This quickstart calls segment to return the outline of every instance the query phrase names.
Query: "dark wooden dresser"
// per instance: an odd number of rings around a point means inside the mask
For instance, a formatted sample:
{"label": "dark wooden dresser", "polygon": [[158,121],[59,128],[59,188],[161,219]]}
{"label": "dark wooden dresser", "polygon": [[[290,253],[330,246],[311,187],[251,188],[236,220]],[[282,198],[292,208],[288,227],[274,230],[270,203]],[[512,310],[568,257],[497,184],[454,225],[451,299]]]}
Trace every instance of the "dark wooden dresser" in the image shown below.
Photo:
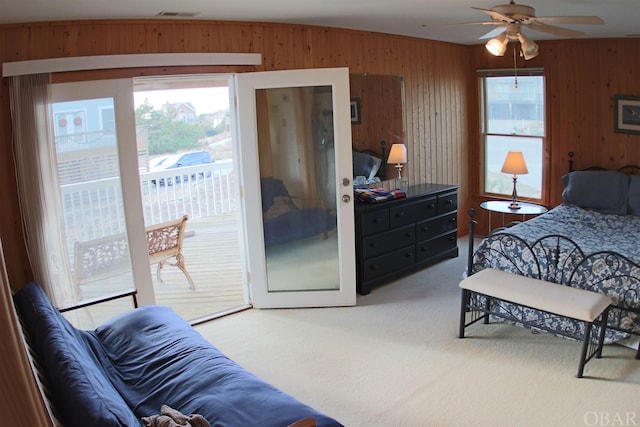
{"label": "dark wooden dresser", "polygon": [[437,184],[422,184],[409,187],[405,198],[375,204],[355,203],[356,251],[356,264],[357,292],[362,295],[368,294],[373,287],[393,280],[426,267],[449,257],[458,257],[457,236],[457,186]]}

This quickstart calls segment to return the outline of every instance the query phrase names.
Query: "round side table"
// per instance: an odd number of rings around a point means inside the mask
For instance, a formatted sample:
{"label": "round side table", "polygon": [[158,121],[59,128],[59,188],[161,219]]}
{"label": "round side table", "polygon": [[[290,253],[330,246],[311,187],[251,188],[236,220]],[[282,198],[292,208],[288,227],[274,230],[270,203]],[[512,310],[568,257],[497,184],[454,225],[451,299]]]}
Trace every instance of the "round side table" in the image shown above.
{"label": "round side table", "polygon": [[525,221],[527,215],[538,215],[548,212],[547,208],[541,205],[527,202],[518,202],[520,208],[514,209],[510,208],[511,201],[486,201],[481,203],[480,207],[488,211],[489,211],[488,220],[488,232],[490,233],[492,229],[491,212],[502,213],[502,226],[504,226],[504,222],[505,214],[513,214],[522,215],[522,220]]}

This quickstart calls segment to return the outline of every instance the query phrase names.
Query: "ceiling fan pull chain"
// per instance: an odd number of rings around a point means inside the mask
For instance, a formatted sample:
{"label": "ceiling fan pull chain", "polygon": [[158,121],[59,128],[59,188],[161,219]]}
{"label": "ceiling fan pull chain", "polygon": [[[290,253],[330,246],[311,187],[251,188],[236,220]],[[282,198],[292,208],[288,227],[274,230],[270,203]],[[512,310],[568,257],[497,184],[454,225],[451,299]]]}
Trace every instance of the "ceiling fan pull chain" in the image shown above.
{"label": "ceiling fan pull chain", "polygon": [[513,48],[514,66],[514,78],[515,86],[516,90],[518,88],[517,71],[517,60],[515,44],[514,44]]}

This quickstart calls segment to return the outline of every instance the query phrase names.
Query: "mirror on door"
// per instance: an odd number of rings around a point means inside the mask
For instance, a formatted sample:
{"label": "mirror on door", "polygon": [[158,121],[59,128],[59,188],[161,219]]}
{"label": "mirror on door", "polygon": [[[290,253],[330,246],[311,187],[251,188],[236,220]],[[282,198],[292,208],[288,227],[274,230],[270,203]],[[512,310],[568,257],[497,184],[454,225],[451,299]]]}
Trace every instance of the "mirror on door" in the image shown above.
{"label": "mirror on door", "polygon": [[337,233],[333,99],[331,86],[307,86],[264,89],[256,90],[259,163],[262,199],[263,225],[269,291],[339,289],[339,274]]}

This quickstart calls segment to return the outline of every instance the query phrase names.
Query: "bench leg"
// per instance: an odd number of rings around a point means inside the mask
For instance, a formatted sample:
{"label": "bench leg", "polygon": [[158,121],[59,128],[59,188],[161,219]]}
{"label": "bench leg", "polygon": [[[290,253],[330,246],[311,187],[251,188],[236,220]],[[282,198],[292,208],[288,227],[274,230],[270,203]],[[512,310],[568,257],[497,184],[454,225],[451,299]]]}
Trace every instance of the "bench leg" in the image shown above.
{"label": "bench leg", "polygon": [[580,358],[579,366],[577,376],[577,378],[582,378],[583,376],[584,367],[586,362],[587,353],[589,345],[593,323],[591,322],[585,322],[585,329]]}
{"label": "bench leg", "polygon": [[469,291],[465,289],[461,289],[461,297],[460,318],[459,331],[458,338],[464,338],[465,332],[466,311],[470,295]]}
{"label": "bench leg", "polygon": [[175,255],[176,260],[175,264],[165,260],[158,262],[157,271],[156,275],[159,282],[163,282],[161,276],[161,272],[164,265],[166,262],[170,265],[178,267],[183,273],[189,283],[190,290],[195,290],[195,284],[192,278],[186,269],[184,262],[184,257],[181,253],[177,253],[179,254]]}
{"label": "bench leg", "polygon": [[489,324],[489,320],[490,320],[489,316],[491,299],[492,298],[487,295],[485,295],[485,304],[484,311],[485,313],[483,323],[485,324]]}
{"label": "bench leg", "polygon": [[598,342],[598,347],[595,358],[602,358],[602,353],[608,319],[608,315],[609,307],[601,314],[601,321],[599,337]]}

